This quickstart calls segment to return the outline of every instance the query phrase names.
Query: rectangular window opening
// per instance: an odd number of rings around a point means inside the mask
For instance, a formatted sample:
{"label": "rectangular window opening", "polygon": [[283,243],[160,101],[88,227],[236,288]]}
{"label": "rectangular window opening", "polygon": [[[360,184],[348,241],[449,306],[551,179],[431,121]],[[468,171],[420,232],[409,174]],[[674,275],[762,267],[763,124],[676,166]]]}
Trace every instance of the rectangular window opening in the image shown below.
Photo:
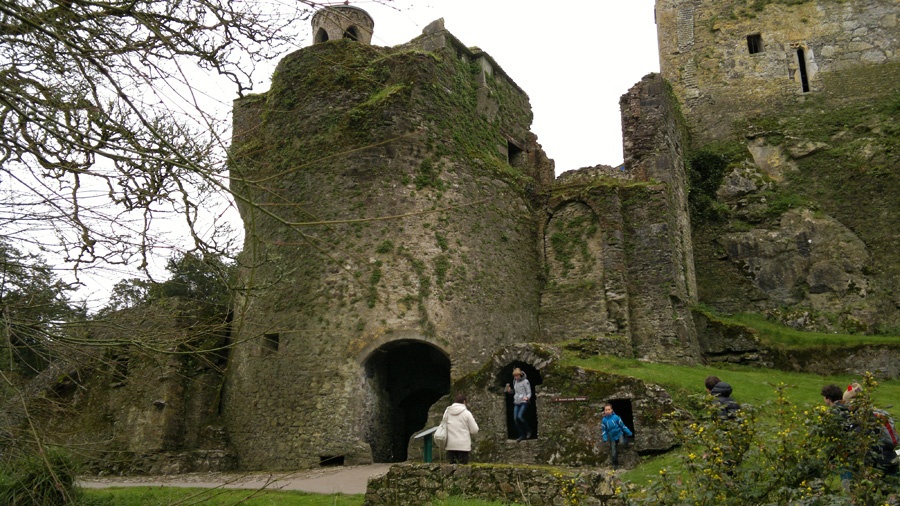
{"label": "rectangular window opening", "polygon": [[275,333],[268,334],[264,334],[262,346],[265,353],[268,354],[274,353],[278,351],[280,338],[279,334]]}
{"label": "rectangular window opening", "polygon": [[750,54],[755,54],[763,52],[764,48],[762,39],[761,34],[752,34],[747,36],[747,42],[748,50]]}

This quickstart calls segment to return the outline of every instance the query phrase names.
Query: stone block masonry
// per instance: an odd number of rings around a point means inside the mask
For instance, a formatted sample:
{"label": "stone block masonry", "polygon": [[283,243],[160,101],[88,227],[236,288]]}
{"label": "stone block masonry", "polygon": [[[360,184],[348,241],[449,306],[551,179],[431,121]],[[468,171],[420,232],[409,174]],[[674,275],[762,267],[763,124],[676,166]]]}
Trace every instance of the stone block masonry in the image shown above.
{"label": "stone block masonry", "polygon": [[541,467],[526,467],[507,465],[452,465],[430,464],[403,464],[393,466],[386,475],[370,480],[364,502],[364,506],[378,506],[423,504],[453,496],[489,501],[514,502],[536,506],[563,504],[603,505],[611,503],[619,483],[614,473],[602,470]]}

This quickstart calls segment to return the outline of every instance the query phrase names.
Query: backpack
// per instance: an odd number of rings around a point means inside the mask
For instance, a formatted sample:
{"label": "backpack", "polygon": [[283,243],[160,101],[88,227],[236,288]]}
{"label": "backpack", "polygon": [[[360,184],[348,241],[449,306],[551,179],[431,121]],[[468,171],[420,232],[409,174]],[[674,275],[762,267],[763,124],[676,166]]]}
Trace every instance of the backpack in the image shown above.
{"label": "backpack", "polygon": [[873,413],[881,425],[880,430],[879,440],[882,445],[887,446],[891,448],[895,448],[900,440],[897,433],[894,422],[891,416],[887,411],[880,409],[873,409]]}

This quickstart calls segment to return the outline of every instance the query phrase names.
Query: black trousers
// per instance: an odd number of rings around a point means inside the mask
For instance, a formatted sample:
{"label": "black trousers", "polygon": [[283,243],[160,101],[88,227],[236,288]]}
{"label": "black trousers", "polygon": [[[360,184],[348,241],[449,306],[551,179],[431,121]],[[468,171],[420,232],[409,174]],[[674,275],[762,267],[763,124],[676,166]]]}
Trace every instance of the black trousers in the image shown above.
{"label": "black trousers", "polygon": [[469,464],[469,451],[460,451],[448,450],[447,455],[449,463],[454,464]]}

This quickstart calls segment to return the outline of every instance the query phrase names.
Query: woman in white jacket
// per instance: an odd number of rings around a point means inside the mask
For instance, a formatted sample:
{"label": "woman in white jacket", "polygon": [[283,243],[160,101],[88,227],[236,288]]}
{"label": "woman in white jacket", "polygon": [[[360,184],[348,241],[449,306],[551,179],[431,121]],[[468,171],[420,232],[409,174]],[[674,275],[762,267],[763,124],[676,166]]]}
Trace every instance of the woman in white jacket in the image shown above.
{"label": "woman in white jacket", "polygon": [[446,448],[448,461],[452,464],[468,464],[471,447],[471,436],[478,433],[479,428],[473,416],[466,406],[466,395],[458,394],[455,398],[455,402],[445,410],[442,421],[447,426],[447,435]]}

